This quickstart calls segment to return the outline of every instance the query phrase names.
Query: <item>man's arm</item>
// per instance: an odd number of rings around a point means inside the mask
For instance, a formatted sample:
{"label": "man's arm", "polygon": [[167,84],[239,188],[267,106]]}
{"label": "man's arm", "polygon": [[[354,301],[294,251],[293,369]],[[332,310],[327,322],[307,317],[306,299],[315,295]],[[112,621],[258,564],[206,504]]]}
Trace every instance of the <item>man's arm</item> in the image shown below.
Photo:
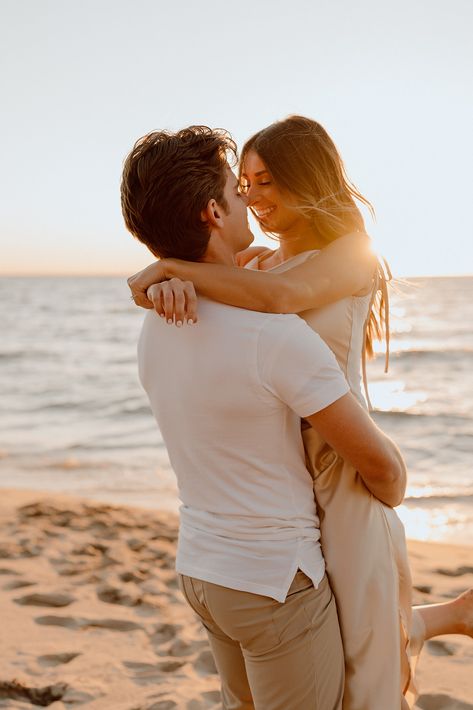
{"label": "man's arm", "polygon": [[356,468],[367,487],[375,497],[390,506],[400,505],[404,497],[406,485],[406,468],[401,454],[394,442],[381,431],[350,392],[315,414],[305,417],[311,425],[339,455]]}

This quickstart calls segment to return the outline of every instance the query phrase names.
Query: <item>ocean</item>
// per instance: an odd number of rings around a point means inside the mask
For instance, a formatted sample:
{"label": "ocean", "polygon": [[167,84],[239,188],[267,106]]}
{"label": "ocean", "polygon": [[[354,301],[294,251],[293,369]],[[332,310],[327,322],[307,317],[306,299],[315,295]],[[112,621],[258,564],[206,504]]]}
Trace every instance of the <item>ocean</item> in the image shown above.
{"label": "ocean", "polygon": [[[144,314],[130,300],[125,278],[108,277],[4,277],[0,279],[0,486],[61,492],[99,500],[172,510],[178,510],[175,480],[167,454],[137,377],[136,343]],[[391,353],[389,374],[384,374],[384,358],[381,353],[368,367],[369,385],[375,420],[399,445],[408,463],[409,481],[405,503],[398,509],[409,538],[473,544],[473,277],[417,278],[395,284],[391,294]]]}

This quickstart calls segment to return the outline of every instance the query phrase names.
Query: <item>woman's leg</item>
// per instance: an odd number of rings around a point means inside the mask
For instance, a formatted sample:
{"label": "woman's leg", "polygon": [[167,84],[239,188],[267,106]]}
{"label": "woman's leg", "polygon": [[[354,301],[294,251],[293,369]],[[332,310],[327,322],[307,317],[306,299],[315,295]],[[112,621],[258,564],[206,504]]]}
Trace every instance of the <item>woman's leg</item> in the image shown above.
{"label": "woman's leg", "polygon": [[[427,605],[417,606],[413,608],[413,612],[419,614],[424,627],[421,631],[422,624],[417,624],[417,635],[424,633],[423,641],[427,640],[436,636],[447,634],[461,634],[473,637],[473,588],[472,588],[451,601],[443,603]],[[414,633],[414,639],[418,642]]]}

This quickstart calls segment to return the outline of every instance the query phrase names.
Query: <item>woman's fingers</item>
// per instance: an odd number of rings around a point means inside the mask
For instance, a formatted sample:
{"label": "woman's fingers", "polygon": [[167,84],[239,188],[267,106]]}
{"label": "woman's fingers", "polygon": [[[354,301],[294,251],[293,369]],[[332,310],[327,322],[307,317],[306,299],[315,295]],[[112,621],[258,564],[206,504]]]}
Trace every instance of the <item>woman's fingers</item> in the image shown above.
{"label": "woman's fingers", "polygon": [[170,284],[172,286],[174,298],[174,322],[178,327],[182,326],[186,312],[186,306],[185,287],[184,282],[177,279],[171,279]]}
{"label": "woman's fingers", "polygon": [[162,301],[164,313],[165,318],[167,323],[172,324],[174,321],[174,294],[173,287],[170,281],[166,281],[161,284],[162,292]]}
{"label": "woman's fingers", "polygon": [[187,323],[192,324],[197,322],[197,297],[193,283],[189,281],[184,282],[186,305],[186,315]]}
{"label": "woman's fingers", "polygon": [[146,292],[147,299],[152,303],[152,306],[158,315],[164,318],[164,310],[162,300],[162,284],[161,283],[157,284],[153,284],[149,286]]}
{"label": "woman's fingers", "polygon": [[155,310],[160,316],[165,318],[168,324],[175,323],[179,328],[186,322],[190,324],[197,322],[197,297],[192,282],[184,282],[176,278],[157,284],[151,285],[147,290],[147,299],[152,303]]}
{"label": "woman's fingers", "polygon": [[153,263],[144,269],[134,274],[127,279],[127,282],[132,294],[132,298],[137,305],[147,308],[153,308],[152,304],[147,296],[147,290],[151,285],[159,283],[165,278],[164,262],[161,260]]}
{"label": "woman's fingers", "polygon": [[[173,295],[174,309],[173,313],[176,326],[180,327],[186,322],[193,325],[197,320],[197,297],[193,283],[189,281],[182,281],[177,278],[172,278],[167,283]],[[171,299],[169,295],[169,307],[171,304]]]}

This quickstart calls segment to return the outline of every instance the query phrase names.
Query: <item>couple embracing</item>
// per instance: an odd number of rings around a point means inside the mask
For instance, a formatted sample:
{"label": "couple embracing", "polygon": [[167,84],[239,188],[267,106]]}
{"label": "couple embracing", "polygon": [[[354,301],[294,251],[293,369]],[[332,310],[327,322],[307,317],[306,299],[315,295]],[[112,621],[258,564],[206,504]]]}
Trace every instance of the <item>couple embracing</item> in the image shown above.
{"label": "couple embracing", "polygon": [[[260,131],[245,144],[240,159],[238,180],[230,168],[237,149],[227,132],[196,125],[175,133],[155,131],[138,140],[125,162],[121,192],[126,227],[160,260],[129,280],[136,304],[149,308],[139,343],[139,374],[170,455],[182,501],[176,566],[183,594],[206,628],[221,681],[223,706],[227,710],[397,710],[412,707],[415,697],[413,662],[425,639],[441,633],[472,633],[472,593],[445,604],[411,608],[411,585],[403,528],[393,508],[402,501],[406,483],[405,465],[397,447],[370,419],[361,389],[361,369],[374,337],[382,333],[387,303],[383,271],[372,254],[357,201],[370,205],[348,180],[335,145],[319,123],[295,115]],[[248,205],[265,231],[279,237],[278,250],[254,248],[247,218]]]}

